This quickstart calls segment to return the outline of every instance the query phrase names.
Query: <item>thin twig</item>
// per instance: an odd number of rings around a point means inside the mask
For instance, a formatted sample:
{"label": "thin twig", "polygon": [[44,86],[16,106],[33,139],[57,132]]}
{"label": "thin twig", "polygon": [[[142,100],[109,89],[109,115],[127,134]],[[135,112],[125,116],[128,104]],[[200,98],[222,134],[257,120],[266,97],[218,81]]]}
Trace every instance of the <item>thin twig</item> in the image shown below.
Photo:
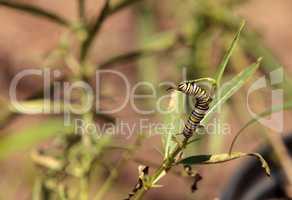
{"label": "thin twig", "polygon": [[[165,173],[171,169],[175,163],[175,159],[180,152],[185,148],[187,144],[189,139],[188,138],[184,138],[181,145],[176,145],[176,147],[172,153],[170,154],[169,158],[166,159],[154,173],[149,179],[150,180],[155,181],[164,173]],[[141,200],[149,188],[143,187],[135,194],[134,199],[135,200]],[[150,186],[152,184],[151,182]]]}
{"label": "thin twig", "polygon": [[145,49],[147,48],[143,49],[144,48],[134,50],[126,53],[117,55],[110,58],[100,64],[97,65],[97,68],[102,69],[104,69],[112,66],[116,64],[119,64],[132,61],[137,60],[144,57],[150,56],[157,55],[160,53],[162,53],[162,54],[168,51],[171,51],[176,50],[175,46],[179,43],[181,43],[179,36],[178,36],[172,41],[174,42],[170,45],[165,46],[158,49],[149,49],[151,48]]}
{"label": "thin twig", "polygon": [[91,48],[92,43],[99,31],[101,27],[109,12],[109,0],[106,0],[106,1],[102,9],[100,14],[97,18],[94,23],[91,27],[89,31],[88,37],[87,38],[82,45],[81,49],[81,53],[80,58],[82,62],[85,60],[88,53],[90,46]]}
{"label": "thin twig", "polygon": [[26,13],[46,18],[51,21],[61,25],[67,26],[71,25],[70,24],[67,19],[64,18],[56,14],[43,9],[35,6],[21,3],[17,2],[5,1],[1,0],[0,2],[0,6],[3,6],[21,11],[26,12]]}
{"label": "thin twig", "polygon": [[109,0],[106,0],[106,1],[103,7],[99,16],[95,21],[92,26],[93,27],[89,30],[89,34],[87,38],[83,44],[81,50],[81,56],[80,54],[81,61],[84,61],[86,58],[88,54],[88,52],[92,44],[102,25],[107,18],[112,15],[116,13],[126,7],[136,2],[140,1],[142,0],[125,0],[118,4],[112,8],[110,7]]}
{"label": "thin twig", "polygon": [[109,67],[113,65],[118,63],[122,63],[135,60],[145,56],[153,55],[155,52],[139,50],[133,50],[135,51],[124,53],[126,54],[121,54],[113,57],[104,62],[99,65],[98,66],[99,69],[104,69]]}

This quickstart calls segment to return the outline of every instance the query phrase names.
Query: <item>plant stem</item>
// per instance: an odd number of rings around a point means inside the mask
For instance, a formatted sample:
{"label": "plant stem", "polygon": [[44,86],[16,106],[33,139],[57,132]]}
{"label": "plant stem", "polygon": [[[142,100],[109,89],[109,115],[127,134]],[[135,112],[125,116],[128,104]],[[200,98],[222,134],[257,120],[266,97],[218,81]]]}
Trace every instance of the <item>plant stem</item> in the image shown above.
{"label": "plant stem", "polygon": [[107,192],[111,187],[113,182],[115,181],[118,176],[118,172],[116,168],[112,170],[111,171],[109,177],[107,179],[101,187],[95,197],[94,200],[100,200],[104,199],[104,197]]}
{"label": "plant stem", "polygon": [[86,58],[88,54],[88,52],[93,42],[101,27],[108,14],[109,10],[109,0],[106,0],[106,1],[99,15],[92,26],[90,27],[88,32],[88,36],[82,45],[81,48],[80,57],[82,63]]}
{"label": "plant stem", "polygon": [[[180,152],[185,148],[188,143],[189,138],[184,138],[181,145],[177,144],[176,147],[170,155],[169,158],[166,159],[154,173],[150,178],[151,182],[150,185],[156,184],[155,183],[159,180],[157,180],[164,172],[168,172],[173,166],[175,162],[175,159]],[[142,187],[135,195],[134,200],[141,200],[145,194],[150,188],[144,187]]]}
{"label": "plant stem", "polygon": [[32,5],[22,4],[24,3],[5,1],[1,0],[0,2],[0,6],[6,6],[6,7],[14,9],[31,14],[31,15],[35,15],[46,18],[51,21],[52,21],[61,25],[68,26],[69,28],[69,24],[70,24],[67,19],[65,19],[62,17],[56,14],[43,9]]}
{"label": "plant stem", "polygon": [[86,23],[85,8],[85,0],[78,0],[78,7],[79,17],[81,22]]}
{"label": "plant stem", "polygon": [[90,28],[87,39],[86,39],[81,48],[80,56],[81,60],[82,61],[86,60],[86,58],[94,40],[100,29],[104,21],[110,16],[114,14],[124,8],[136,2],[140,1],[142,0],[125,0],[120,3],[114,7],[112,8],[110,8],[110,2],[111,1],[107,0],[106,1],[102,9],[100,14],[93,24],[94,25]]}
{"label": "plant stem", "polygon": [[134,51],[123,54],[118,55],[111,58],[103,63],[102,63],[99,65],[98,66],[99,69],[103,69],[108,68],[108,67],[117,63],[121,63],[126,62],[132,60],[138,59],[144,56],[152,55],[157,52],[154,51],[152,52],[144,50],[136,50]]}
{"label": "plant stem", "polygon": [[80,178],[80,200],[88,200],[88,179],[87,177],[84,177]]}

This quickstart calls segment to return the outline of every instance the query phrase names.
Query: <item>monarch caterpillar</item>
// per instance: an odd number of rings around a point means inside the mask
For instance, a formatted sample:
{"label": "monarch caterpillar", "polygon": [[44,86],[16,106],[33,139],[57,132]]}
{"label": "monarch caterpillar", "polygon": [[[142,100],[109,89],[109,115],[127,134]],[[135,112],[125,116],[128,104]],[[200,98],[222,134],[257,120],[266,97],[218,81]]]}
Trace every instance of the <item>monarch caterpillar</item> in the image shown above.
{"label": "monarch caterpillar", "polygon": [[193,96],[196,98],[196,102],[194,108],[191,113],[186,123],[182,133],[186,138],[190,138],[193,134],[193,133],[204,117],[206,113],[209,109],[209,106],[212,100],[212,98],[210,94],[204,89],[197,84],[195,84],[199,81],[186,81],[179,83],[176,89],[181,92],[185,93],[187,95]]}

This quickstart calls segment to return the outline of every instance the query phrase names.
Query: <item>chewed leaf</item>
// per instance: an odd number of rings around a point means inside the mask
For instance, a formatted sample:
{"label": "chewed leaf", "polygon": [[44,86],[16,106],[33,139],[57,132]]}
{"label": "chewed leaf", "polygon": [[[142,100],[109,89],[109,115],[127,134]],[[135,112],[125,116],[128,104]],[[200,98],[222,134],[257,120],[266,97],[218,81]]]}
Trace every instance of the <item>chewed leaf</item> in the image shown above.
{"label": "chewed leaf", "polygon": [[256,153],[248,153],[238,152],[234,152],[230,154],[226,153],[222,154],[206,155],[200,155],[192,156],[185,158],[178,162],[178,164],[190,165],[207,164],[215,164],[225,162],[236,159],[246,156],[253,156],[259,159],[267,175],[270,176],[270,169],[267,163],[263,157],[260,154]]}
{"label": "chewed leaf", "polygon": [[262,165],[262,168],[264,168],[267,175],[270,176],[270,168],[268,164],[264,158],[258,153],[251,153],[248,155],[254,156],[259,159]]}
{"label": "chewed leaf", "polygon": [[197,186],[199,181],[201,181],[203,179],[201,175],[198,173],[194,176],[193,184],[191,186],[191,190],[193,194],[198,188]]}

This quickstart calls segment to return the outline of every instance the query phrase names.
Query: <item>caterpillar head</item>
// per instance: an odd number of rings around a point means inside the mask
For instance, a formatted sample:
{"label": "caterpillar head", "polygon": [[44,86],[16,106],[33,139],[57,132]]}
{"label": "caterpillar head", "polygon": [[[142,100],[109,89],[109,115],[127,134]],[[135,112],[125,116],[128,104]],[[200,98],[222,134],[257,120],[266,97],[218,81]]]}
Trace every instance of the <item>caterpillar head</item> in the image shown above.
{"label": "caterpillar head", "polygon": [[188,87],[188,84],[190,83],[186,82],[182,82],[178,84],[177,89],[178,91],[185,92]]}
{"label": "caterpillar head", "polygon": [[176,90],[180,91],[184,91],[187,87],[187,83],[186,82],[182,82],[178,84],[177,87],[170,87],[165,90],[169,91]]}

